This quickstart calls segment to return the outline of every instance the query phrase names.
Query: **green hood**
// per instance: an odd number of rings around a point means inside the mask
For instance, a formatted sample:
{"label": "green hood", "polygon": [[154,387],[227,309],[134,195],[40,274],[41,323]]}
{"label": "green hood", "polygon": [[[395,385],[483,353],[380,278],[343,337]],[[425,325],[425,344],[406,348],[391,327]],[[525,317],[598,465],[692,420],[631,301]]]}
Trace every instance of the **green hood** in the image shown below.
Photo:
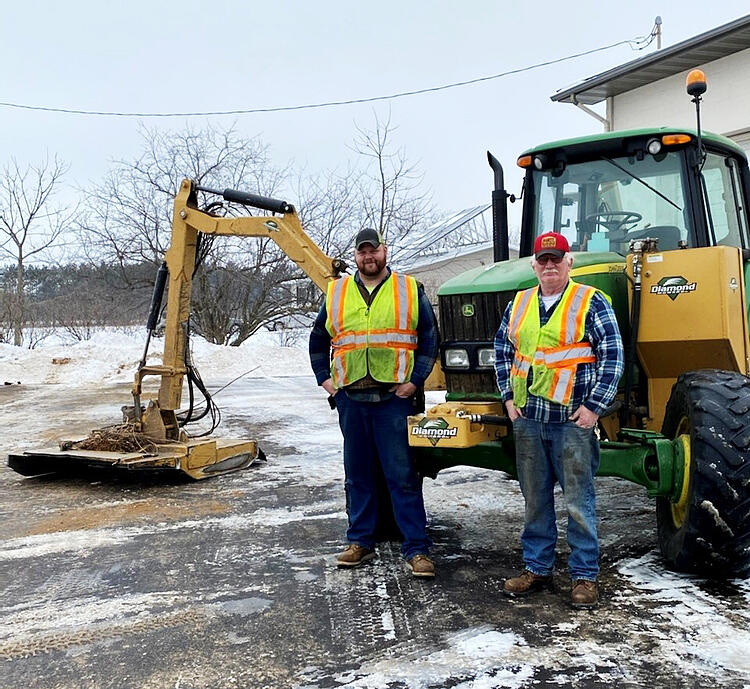
{"label": "green hood", "polygon": [[[523,257],[472,269],[445,282],[438,290],[438,296],[443,296],[508,291],[514,291],[531,287],[537,284],[537,280],[531,266],[529,257]],[[612,252],[593,253],[583,252],[573,252],[574,259],[573,270],[601,264],[624,263],[625,259],[622,255]]]}

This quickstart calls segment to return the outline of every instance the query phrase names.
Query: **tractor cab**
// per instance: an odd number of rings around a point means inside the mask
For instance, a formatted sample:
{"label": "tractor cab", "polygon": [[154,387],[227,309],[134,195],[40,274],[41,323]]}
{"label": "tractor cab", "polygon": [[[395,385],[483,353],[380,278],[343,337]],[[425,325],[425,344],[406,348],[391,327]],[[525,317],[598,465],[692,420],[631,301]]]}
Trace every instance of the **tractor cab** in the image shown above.
{"label": "tractor cab", "polygon": [[660,128],[625,131],[552,143],[525,152],[518,158],[518,165],[525,168],[523,221],[521,231],[520,256],[530,255],[535,236],[552,230],[565,234],[573,252],[612,252],[625,257],[633,240],[649,238],[657,241],[661,251],[722,245],[749,249],[747,210],[743,201],[741,168],[747,166],[745,154],[733,141],[720,136],[704,133],[700,139],[696,131]]}

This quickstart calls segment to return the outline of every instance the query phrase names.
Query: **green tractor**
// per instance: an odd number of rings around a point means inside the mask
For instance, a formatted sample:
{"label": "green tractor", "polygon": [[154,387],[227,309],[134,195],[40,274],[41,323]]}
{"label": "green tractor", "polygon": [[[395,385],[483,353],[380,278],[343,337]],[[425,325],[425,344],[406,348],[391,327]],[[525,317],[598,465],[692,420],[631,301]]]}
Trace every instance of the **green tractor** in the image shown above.
{"label": "green tractor", "polygon": [[[730,139],[697,130],[657,128],[613,132],[545,144],[524,152],[517,161],[524,171],[519,259],[508,259],[507,198],[501,165],[488,153],[495,177],[493,200],[495,263],[460,275],[443,284],[438,292],[441,333],[441,365],[447,391],[446,401],[410,419],[409,438],[422,474],[435,477],[440,470],[457,464],[491,468],[516,476],[512,430],[496,387],[493,341],[505,308],[518,291],[537,284],[529,259],[535,237],[552,229],[565,235],[575,256],[571,278],[600,289],[610,297],[626,344],[626,368],[615,403],[600,420],[601,476],[615,476],[640,484],[655,500],[660,550],[669,568],[715,576],[743,576],[750,571],[750,347],[748,336],[748,300],[750,293],[750,170],[745,152]],[[698,108],[704,84],[687,88]]]}

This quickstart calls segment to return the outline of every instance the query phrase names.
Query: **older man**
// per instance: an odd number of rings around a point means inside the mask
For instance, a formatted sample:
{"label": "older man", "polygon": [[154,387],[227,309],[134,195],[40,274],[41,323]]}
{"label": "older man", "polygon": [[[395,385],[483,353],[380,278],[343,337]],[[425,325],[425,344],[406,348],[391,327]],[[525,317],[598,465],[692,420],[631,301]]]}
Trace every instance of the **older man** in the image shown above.
{"label": "older man", "polygon": [[385,477],[397,525],[403,536],[402,553],[413,576],[431,578],[435,575],[434,565],[428,555],[431,543],[426,533],[426,519],[421,486],[408,445],[407,416],[414,413],[415,394],[430,373],[437,355],[438,333],[433,310],[421,287],[411,276],[391,271],[387,264],[387,248],[379,232],[368,227],[356,234],[354,258],[359,271],[329,284],[327,298],[318,315],[309,340],[311,364],[318,382],[334,399],[344,440],[344,461],[349,527],[347,531],[349,547],[336,558],[338,567],[356,567],[375,557],[375,536],[378,513],[378,463]]}
{"label": "older man", "polygon": [[571,604],[577,608],[592,608],[598,601],[597,582],[599,553],[595,504],[594,476],[599,466],[599,444],[594,430],[600,415],[612,404],[623,369],[623,346],[614,313],[605,295],[591,287],[570,280],[573,259],[565,236],[550,231],[536,238],[532,266],[540,285],[519,293],[507,307],[495,339],[497,384],[513,426],[519,482],[525,501],[525,520],[521,539],[525,568],[519,576],[505,580],[504,594],[521,597],[551,586],[557,536],[553,488],[557,481],[564,492],[568,515],[567,535],[570,552],[568,563],[572,583]]}

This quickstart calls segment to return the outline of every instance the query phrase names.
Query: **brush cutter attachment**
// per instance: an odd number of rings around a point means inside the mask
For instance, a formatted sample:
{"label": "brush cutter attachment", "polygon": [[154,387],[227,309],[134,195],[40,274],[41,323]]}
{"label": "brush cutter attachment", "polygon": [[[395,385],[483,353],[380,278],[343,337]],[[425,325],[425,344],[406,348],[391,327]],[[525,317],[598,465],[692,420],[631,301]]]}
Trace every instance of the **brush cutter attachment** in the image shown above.
{"label": "brush cutter attachment", "polygon": [[[15,452],[8,456],[8,466],[26,476],[86,469],[122,469],[144,471],[178,471],[199,479],[245,468],[263,456],[255,441],[188,436],[182,428],[207,416],[211,424],[210,433],[219,425],[220,414],[191,360],[189,345],[192,280],[206,254],[200,247],[218,236],[256,237],[273,240],[322,290],[347,267],[343,261],[326,256],[304,231],[293,206],[283,201],[229,189],[222,191],[199,187],[193,181],[185,179],[175,197],[171,243],[157,277],[147,324],[148,336],[132,389],[133,406],[123,408],[124,424],[95,431],[82,441],[61,443],[59,448]],[[222,195],[225,201],[254,207],[277,214],[235,217],[221,217],[198,207],[197,191]],[[165,288],[167,293],[163,365],[146,365],[148,348],[158,320]],[[147,375],[161,378],[158,396],[142,406],[142,382]],[[180,413],[184,379],[188,380],[189,406],[186,412]],[[203,394],[205,402],[201,410],[194,404],[194,391]]]}
{"label": "brush cutter attachment", "polygon": [[52,473],[77,473],[90,470],[126,470],[144,472],[181,472],[196,480],[246,468],[257,461],[263,461],[265,457],[255,441],[201,438],[157,443],[124,425],[95,431],[82,441],[62,441],[59,448],[52,448],[9,454],[8,466],[24,476],[31,476]]}

